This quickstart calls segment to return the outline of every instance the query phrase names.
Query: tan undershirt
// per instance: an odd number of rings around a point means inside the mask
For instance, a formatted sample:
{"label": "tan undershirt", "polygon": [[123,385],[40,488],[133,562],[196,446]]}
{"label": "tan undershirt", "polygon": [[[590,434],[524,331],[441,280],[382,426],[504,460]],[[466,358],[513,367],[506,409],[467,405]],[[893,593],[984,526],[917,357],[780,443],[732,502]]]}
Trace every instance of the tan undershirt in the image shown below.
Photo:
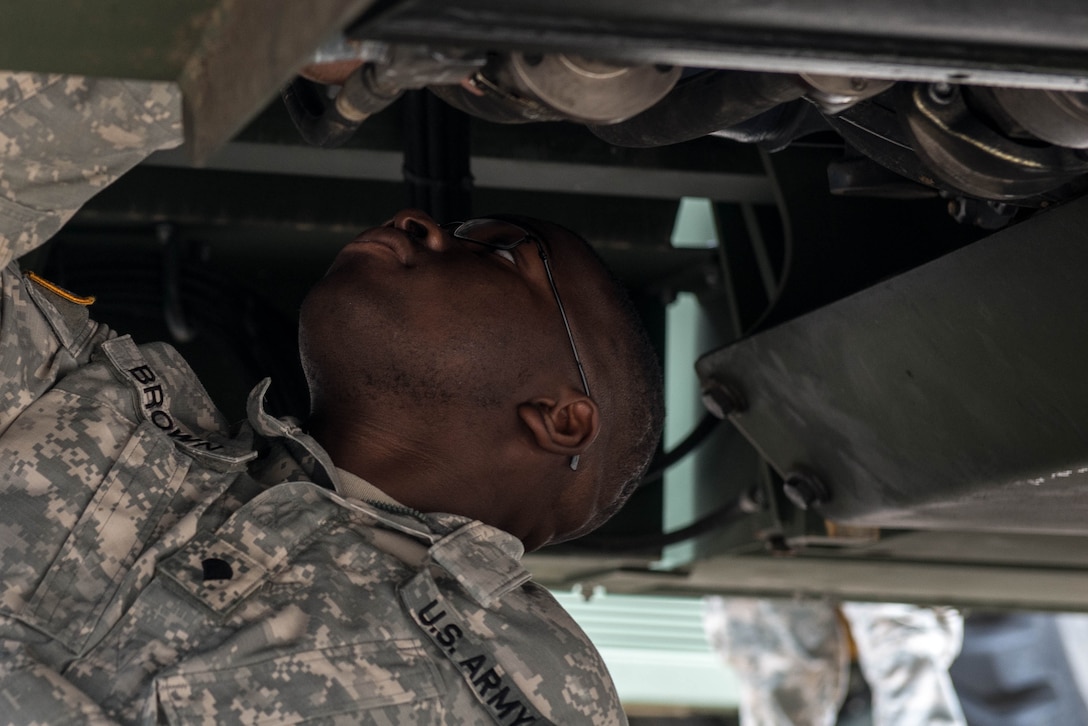
{"label": "tan undershirt", "polygon": [[343,496],[361,500],[368,502],[373,502],[403,507],[403,505],[364,479],[352,473],[337,467],[337,471],[340,479],[341,489],[339,493]]}

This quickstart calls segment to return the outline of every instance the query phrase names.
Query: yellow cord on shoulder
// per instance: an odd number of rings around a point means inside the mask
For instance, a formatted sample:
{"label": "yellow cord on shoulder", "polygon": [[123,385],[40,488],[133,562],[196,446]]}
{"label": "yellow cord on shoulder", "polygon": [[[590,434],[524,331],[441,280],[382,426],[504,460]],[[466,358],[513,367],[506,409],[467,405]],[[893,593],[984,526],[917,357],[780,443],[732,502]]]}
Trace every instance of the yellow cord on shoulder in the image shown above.
{"label": "yellow cord on shoulder", "polygon": [[26,277],[37,284],[68,301],[84,306],[88,306],[94,303],[96,299],[94,296],[78,296],[48,281],[31,271],[26,271]]}

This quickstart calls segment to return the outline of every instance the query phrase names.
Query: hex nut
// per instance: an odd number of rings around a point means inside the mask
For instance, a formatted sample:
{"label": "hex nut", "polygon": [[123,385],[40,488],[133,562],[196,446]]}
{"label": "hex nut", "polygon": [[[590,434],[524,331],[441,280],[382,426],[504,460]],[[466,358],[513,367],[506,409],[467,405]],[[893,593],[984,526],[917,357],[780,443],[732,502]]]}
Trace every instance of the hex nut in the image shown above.
{"label": "hex nut", "polygon": [[805,510],[822,505],[830,499],[830,491],[817,477],[807,472],[793,472],[787,476],[783,484],[783,493],[798,509]]}
{"label": "hex nut", "polygon": [[702,401],[706,409],[717,418],[724,419],[731,414],[739,412],[744,409],[743,399],[734,388],[716,379],[710,379],[702,390]]}
{"label": "hex nut", "polygon": [[945,82],[939,82],[937,83],[929,84],[927,88],[928,96],[933,103],[944,106],[953,102],[959,90],[954,86]]}

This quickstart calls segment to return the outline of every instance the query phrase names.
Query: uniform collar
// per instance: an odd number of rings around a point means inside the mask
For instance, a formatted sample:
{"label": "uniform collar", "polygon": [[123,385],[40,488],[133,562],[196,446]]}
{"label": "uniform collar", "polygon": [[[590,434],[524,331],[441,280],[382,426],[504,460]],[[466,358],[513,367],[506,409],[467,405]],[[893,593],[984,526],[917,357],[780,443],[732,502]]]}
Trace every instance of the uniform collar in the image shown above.
{"label": "uniform collar", "polygon": [[[406,509],[390,497],[360,478],[337,468],[325,450],[292,420],[274,418],[264,409],[264,398],[271,379],[265,379],[254,388],[249,397],[247,408],[250,422],[257,433],[268,438],[283,438],[298,467],[315,483],[325,488],[324,495],[353,509],[364,507],[370,514],[402,531],[426,536],[432,544],[428,554],[431,562],[450,573],[476,601],[485,605],[528,580],[529,575],[520,562],[524,549],[522,543],[513,535],[481,522],[459,515],[440,513],[391,513],[381,510],[382,505]],[[356,489],[352,480],[363,483],[366,489]],[[425,534],[417,529],[422,523],[429,531]],[[366,505],[367,500],[377,505]]]}
{"label": "uniform collar", "polygon": [[334,491],[341,491],[338,471],[328,454],[313,437],[303,431],[296,421],[288,418],[278,419],[267,412],[264,403],[266,394],[271,382],[271,378],[266,378],[255,386],[249,395],[247,403],[247,416],[250,424],[258,434],[270,439],[284,439],[289,452],[308,479],[321,486]]}

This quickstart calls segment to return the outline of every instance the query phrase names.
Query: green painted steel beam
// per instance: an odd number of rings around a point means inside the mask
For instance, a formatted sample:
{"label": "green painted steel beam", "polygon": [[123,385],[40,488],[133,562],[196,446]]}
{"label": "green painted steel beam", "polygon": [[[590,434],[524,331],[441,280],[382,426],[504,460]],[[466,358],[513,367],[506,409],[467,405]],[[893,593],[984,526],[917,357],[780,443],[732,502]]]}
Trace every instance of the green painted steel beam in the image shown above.
{"label": "green painted steel beam", "polygon": [[156,0],[152,3],[133,0],[24,0],[3,3],[3,21],[0,25],[0,69],[156,80],[175,80],[200,42],[207,22],[218,4],[217,0]]}

